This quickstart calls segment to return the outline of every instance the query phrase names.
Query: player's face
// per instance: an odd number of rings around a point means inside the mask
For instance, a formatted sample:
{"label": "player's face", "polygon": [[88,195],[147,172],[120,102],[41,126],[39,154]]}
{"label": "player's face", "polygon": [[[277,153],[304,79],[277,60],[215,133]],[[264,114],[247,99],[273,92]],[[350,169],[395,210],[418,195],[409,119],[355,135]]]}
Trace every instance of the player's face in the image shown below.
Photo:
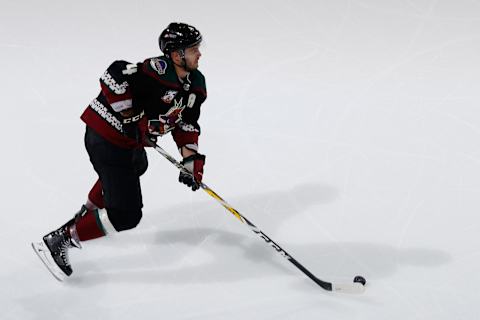
{"label": "player's face", "polygon": [[187,65],[187,69],[190,70],[194,70],[198,68],[199,63],[198,63],[201,56],[200,48],[200,44],[197,45],[192,47],[190,47],[185,49],[185,58]]}

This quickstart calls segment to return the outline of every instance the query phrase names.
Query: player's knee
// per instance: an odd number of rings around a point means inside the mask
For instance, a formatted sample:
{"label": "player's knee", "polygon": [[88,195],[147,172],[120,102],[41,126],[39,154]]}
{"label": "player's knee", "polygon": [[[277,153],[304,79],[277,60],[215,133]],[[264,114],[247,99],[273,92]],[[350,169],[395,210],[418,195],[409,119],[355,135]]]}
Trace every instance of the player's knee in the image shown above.
{"label": "player's knee", "polygon": [[112,224],[117,232],[123,231],[135,228],[140,222],[142,217],[142,213],[141,209],[134,210],[122,211],[111,209],[109,212],[109,217]]}

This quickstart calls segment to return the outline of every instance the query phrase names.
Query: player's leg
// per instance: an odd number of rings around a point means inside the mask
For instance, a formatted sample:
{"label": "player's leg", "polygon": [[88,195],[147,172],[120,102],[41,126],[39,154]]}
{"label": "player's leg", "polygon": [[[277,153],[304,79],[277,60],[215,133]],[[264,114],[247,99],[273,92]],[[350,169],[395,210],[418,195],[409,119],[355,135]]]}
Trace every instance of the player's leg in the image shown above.
{"label": "player's leg", "polygon": [[81,248],[80,242],[98,238],[112,232],[127,230],[135,227],[139,222],[142,216],[141,208],[143,207],[139,176],[144,173],[148,165],[146,154],[143,149],[135,150],[121,148],[111,144],[92,130],[87,128],[85,143],[92,163],[100,178],[89,193],[89,200],[95,205],[89,209],[85,204],[75,216],[75,217],[59,228],[51,232],[43,237],[43,242],[32,244],[36,252],[55,277],[62,281],[63,276],[69,276],[72,272],[68,257],[68,249],[74,247]]}
{"label": "player's leg", "polygon": [[100,179],[97,179],[97,180],[93,186],[88,194],[87,200],[85,204],[85,206],[89,209],[95,209],[99,208],[101,209],[105,207],[104,202],[103,195],[102,184]]}

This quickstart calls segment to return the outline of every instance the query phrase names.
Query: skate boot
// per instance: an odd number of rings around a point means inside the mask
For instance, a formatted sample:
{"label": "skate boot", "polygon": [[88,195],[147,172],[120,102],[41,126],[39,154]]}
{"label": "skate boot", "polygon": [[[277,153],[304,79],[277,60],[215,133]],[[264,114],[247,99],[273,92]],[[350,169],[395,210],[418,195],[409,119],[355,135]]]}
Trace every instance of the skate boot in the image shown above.
{"label": "skate boot", "polygon": [[54,277],[61,281],[72,274],[72,269],[69,261],[68,250],[75,247],[81,249],[80,241],[77,234],[75,224],[84,213],[88,211],[86,209],[83,205],[82,207],[75,217],[59,228],[44,236],[42,242],[32,243],[33,248],[39,257]]}

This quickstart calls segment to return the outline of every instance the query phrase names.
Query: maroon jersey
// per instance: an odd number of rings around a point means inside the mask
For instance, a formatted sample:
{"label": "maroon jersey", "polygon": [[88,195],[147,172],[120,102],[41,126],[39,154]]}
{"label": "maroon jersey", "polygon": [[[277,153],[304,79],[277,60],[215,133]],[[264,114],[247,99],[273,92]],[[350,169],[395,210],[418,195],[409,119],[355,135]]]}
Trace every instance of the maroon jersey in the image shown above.
{"label": "maroon jersey", "polygon": [[[81,117],[85,123],[99,134],[112,143],[124,148],[136,148],[144,146],[144,138],[146,134],[161,135],[171,132],[178,147],[186,147],[197,152],[200,129],[198,122],[200,114],[200,107],[207,97],[205,81],[204,77],[200,71],[196,70],[192,72],[184,79],[179,79],[170,59],[162,56],[148,59],[142,63],[132,64],[125,61],[114,61],[100,78],[101,92],[88,106]],[[119,113],[129,111],[129,117],[124,117]]]}

